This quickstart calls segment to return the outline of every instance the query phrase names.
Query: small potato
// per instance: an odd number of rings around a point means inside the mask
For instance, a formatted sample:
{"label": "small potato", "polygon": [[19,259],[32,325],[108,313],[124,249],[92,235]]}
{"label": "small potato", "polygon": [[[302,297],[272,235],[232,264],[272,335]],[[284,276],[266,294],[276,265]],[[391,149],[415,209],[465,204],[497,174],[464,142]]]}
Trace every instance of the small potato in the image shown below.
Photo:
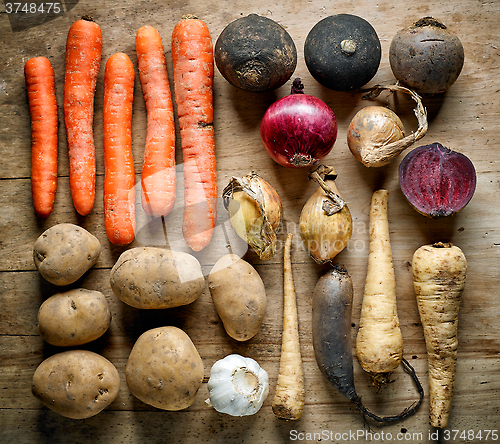
{"label": "small potato", "polygon": [[73,224],[63,223],[51,227],[41,234],[35,243],[33,253],[35,265],[38,270],[46,280],[55,285],[62,286],[72,284],[85,274],[98,260],[102,248],[98,239],[82,227]]}
{"label": "small potato", "polygon": [[137,340],[130,353],[126,367],[126,378],[127,384],[132,394],[145,403],[160,409],[174,411],[188,408],[193,402],[204,378],[204,369],[202,360],[196,348],[187,334],[177,327],[168,326],[155,328],[145,332]]}
{"label": "small potato", "polygon": [[56,354],[44,360],[37,368],[33,376],[32,387],[32,394],[46,406],[55,412],[65,417],[76,419],[88,418],[97,414],[112,403],[118,395],[120,383],[119,373],[113,364],[101,355],[85,350],[71,350]]}
{"label": "small potato", "polygon": [[225,329],[229,336],[238,341],[245,341],[255,336],[259,331],[265,314],[267,301],[265,289],[262,279],[254,268],[247,262],[235,255],[229,254],[220,258],[209,273],[208,284],[216,310],[222,321]]}
{"label": "small potato", "polygon": [[50,296],[40,307],[38,313],[38,327],[40,335],[46,342],[56,346],[75,346],[88,343],[102,336],[108,330],[111,320],[111,314],[107,300],[101,292],[78,288]]}
{"label": "small potato", "polygon": [[205,285],[205,281],[200,263],[195,257],[187,253],[152,247],[136,247],[128,250],[121,254],[111,271],[110,278],[111,287],[118,298],[130,306],[141,309],[163,309],[186,305],[195,301],[203,292]]}

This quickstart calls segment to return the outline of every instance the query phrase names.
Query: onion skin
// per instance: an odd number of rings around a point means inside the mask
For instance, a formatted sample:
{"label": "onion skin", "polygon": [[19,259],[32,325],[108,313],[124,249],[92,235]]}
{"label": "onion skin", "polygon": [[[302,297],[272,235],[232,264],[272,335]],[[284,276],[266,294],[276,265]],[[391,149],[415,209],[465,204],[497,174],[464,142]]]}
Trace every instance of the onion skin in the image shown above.
{"label": "onion skin", "polygon": [[405,131],[404,126],[399,117],[391,110],[383,106],[367,106],[358,111],[352,119],[348,128],[347,141],[349,149],[356,159],[362,163],[367,167],[378,167],[386,165],[392,161],[401,152],[393,152],[387,145],[402,139]]}
{"label": "onion skin", "polygon": [[260,125],[260,134],[264,145],[271,158],[282,166],[292,168],[303,168],[318,164],[332,149],[337,137],[338,126],[335,114],[327,104],[320,99],[310,95],[298,93],[293,93],[274,102],[266,111]]}
{"label": "onion skin", "polygon": [[452,216],[462,210],[468,203],[474,194],[476,186],[476,174],[474,166],[468,157],[460,153],[451,150],[438,143],[419,147],[409,152],[402,161],[399,167],[399,182],[402,191],[411,206],[418,212],[423,215],[434,219]]}

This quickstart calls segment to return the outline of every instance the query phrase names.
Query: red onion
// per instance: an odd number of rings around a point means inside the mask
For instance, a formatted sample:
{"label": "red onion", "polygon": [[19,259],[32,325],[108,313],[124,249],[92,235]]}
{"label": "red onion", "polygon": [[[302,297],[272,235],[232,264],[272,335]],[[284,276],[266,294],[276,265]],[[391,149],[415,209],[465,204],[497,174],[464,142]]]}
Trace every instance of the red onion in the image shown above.
{"label": "red onion", "polygon": [[260,124],[260,132],[263,143],[270,156],[279,164],[285,167],[306,167],[318,164],[331,150],[336,140],[338,127],[335,115],[329,106],[318,98],[303,93],[301,80],[297,78],[293,83],[291,94],[276,101],[266,111]]}

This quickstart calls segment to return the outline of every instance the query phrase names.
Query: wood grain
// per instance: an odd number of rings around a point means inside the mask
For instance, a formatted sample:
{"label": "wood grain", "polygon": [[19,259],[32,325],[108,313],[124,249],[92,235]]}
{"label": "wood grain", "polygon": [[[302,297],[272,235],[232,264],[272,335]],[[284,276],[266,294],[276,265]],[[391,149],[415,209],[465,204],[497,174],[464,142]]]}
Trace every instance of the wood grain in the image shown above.
{"label": "wood grain", "polygon": [[[0,65],[0,205],[1,254],[0,261],[1,308],[0,313],[0,442],[31,443],[156,443],[175,442],[274,443],[294,440],[345,442],[334,434],[357,433],[358,442],[369,442],[361,415],[321,376],[314,359],[311,334],[311,292],[322,270],[308,256],[298,234],[298,220],[302,206],[315,188],[304,170],[289,170],[275,164],[264,151],[259,134],[259,122],[267,106],[289,92],[289,84],[270,94],[252,94],[233,88],[216,70],[214,97],[218,186],[221,191],[233,175],[244,176],[253,169],[274,186],[284,202],[284,222],[277,255],[269,261],[260,261],[233,233],[221,204],[217,229],[210,247],[196,254],[207,274],[229,244],[257,268],[266,286],[269,304],[260,334],[246,343],[236,343],[225,334],[207,289],[192,305],[169,310],[143,311],[123,305],[112,292],[109,283],[109,271],[123,249],[147,244],[189,251],[181,236],[182,207],[179,203],[165,221],[148,219],[137,205],[137,238],[129,247],[114,247],[108,242],[104,231],[102,195],[103,175],[102,121],[104,61],[114,52],[125,52],[137,68],[134,41],[136,30],[147,23],[156,27],[164,39],[168,68],[172,68],[168,42],[174,25],[183,14],[194,13],[208,24],[214,41],[229,22],[250,13],[262,14],[284,25],[294,40],[299,54],[295,77],[302,77],[307,93],[318,96],[333,108],[339,123],[338,141],[324,162],[333,164],[339,174],[337,185],[353,214],[354,232],[348,247],[337,258],[352,274],[355,292],[352,339],[357,331],[368,253],[368,213],[372,191],[382,187],[389,189],[389,221],[397,285],[398,309],[404,341],[404,354],[416,370],[425,389],[427,382],[425,345],[411,280],[411,257],[420,245],[440,240],[457,243],[468,258],[468,277],[459,320],[459,358],[455,393],[449,429],[477,431],[500,428],[500,292],[497,285],[500,247],[498,194],[500,190],[499,162],[500,64],[500,10],[496,1],[453,0],[449,2],[369,0],[342,2],[299,0],[287,2],[200,0],[196,2],[137,2],[130,0],[100,2],[81,1],[65,14],[26,29],[13,29],[7,13],[0,14],[2,58]],[[471,157],[478,173],[477,194],[462,212],[448,220],[428,220],[410,208],[399,189],[397,174],[398,160],[383,168],[369,170],[354,159],[346,145],[347,126],[357,110],[369,104],[360,94],[333,92],[321,87],[308,73],[303,57],[303,46],[307,33],[318,20],[336,12],[360,15],[374,26],[382,43],[382,61],[378,72],[369,85],[395,83],[388,61],[388,47],[397,30],[429,14],[441,20],[459,36],[465,48],[465,64],[459,79],[445,95],[422,98],[429,115],[429,130],[419,144],[438,142]],[[101,353],[118,367],[122,380],[119,396],[104,412],[86,420],[72,420],[58,416],[43,406],[31,395],[31,379],[36,366],[46,357],[61,350],[44,343],[37,334],[37,309],[46,298],[61,290],[43,280],[35,269],[31,252],[36,239],[47,227],[64,222],[77,223],[97,236],[105,248],[96,266],[74,285],[102,291],[110,302],[113,318],[110,329],[101,339],[84,347]],[[76,215],[70,199],[65,127],[60,125],[58,187],[54,212],[44,221],[36,217],[30,196],[30,121],[23,73],[24,63],[33,56],[46,55],[54,66],[60,122],[62,118],[65,41],[71,23],[88,13],[100,24],[103,35],[103,61],[97,85],[94,122],[97,163],[96,206],[86,219]],[[209,394],[204,383],[191,407],[182,412],[165,412],[148,406],[135,399],[127,389],[124,372],[129,350],[143,331],[160,325],[177,325],[186,331],[200,351],[208,377],[212,363],[232,352],[255,358],[270,373],[270,394],[259,414],[249,418],[233,418],[219,414],[203,403]],[[290,230],[295,233],[292,254],[306,390],[306,405],[302,419],[293,423],[279,422],[270,411],[278,372],[281,339],[283,241]],[[395,382],[378,393],[355,361],[356,386],[366,405],[379,414],[394,414],[417,400],[414,385],[400,368],[394,375]],[[407,433],[405,442],[430,443],[427,397],[417,414],[401,423],[371,430],[393,435]],[[136,79],[132,128],[135,169],[140,172],[146,132],[145,106],[140,85]],[[407,130],[415,130],[414,102],[408,96],[383,94],[376,102],[390,106],[402,119]],[[178,173],[182,174],[180,145],[177,149]]]}

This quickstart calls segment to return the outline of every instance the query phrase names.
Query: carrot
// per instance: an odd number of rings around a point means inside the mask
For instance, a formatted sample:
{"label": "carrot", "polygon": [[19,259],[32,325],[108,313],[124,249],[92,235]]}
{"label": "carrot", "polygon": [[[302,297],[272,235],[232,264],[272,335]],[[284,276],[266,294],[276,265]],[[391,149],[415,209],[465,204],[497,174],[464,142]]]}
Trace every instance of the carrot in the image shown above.
{"label": "carrot", "polygon": [[279,372],[277,386],[275,396],[272,405],[272,409],[274,413],[278,418],[288,420],[296,420],[300,418],[303,412],[305,394],[302,363],[299,338],[295,288],[294,285],[291,264],[291,249],[293,234],[289,233],[286,239],[284,254],[284,305],[282,342]]}
{"label": "carrot", "polygon": [[113,244],[124,245],[131,243],[134,238],[136,224],[135,217],[135,174],[132,153],[131,123],[132,113],[134,82],[134,67],[128,56],[122,53],[117,53],[110,56],[105,65],[104,84],[103,129],[104,162],[105,166],[104,193],[104,204],[105,228],[108,238]]}
{"label": "carrot", "polygon": [[84,17],[72,24],[68,33],[66,47],[64,98],[63,104],[68,146],[70,186],[71,194],[76,211],[83,216],[89,214],[93,207],[95,199],[95,173],[96,167],[93,131],[94,98],[95,90],[100,64],[102,45],[102,34],[99,26],[88,17]]}
{"label": "carrot", "polygon": [[389,191],[385,190],[378,190],[373,193],[371,202],[370,217],[370,242],[367,271],[359,327],[356,342],[356,351],[358,360],[362,368],[372,375],[374,384],[378,386],[388,383],[390,375],[401,363],[403,350],[403,341],[397,312],[396,287],[389,233],[388,215],[387,211]]}
{"label": "carrot", "polygon": [[173,106],[168,76],[166,60],[160,34],[153,26],[143,26],[137,31],[135,43],[138,63],[139,75],[146,105],[147,119],[146,144],[143,160],[141,184],[141,195],[142,207],[147,214],[153,216],[165,216],[172,210],[175,201],[176,185],[175,152],[175,127]]}
{"label": "carrot", "polygon": [[31,120],[32,145],[31,160],[31,182],[33,203],[37,215],[44,218],[49,216],[53,210],[57,185],[58,129],[58,114],[56,97],[54,72],[50,61],[45,57],[35,57],[26,62],[24,69]]}
{"label": "carrot", "polygon": [[184,188],[184,214],[182,230],[187,244],[193,251],[200,251],[210,243],[216,219],[217,187],[216,165],[213,120],[213,86],[214,62],[212,41],[209,30],[205,23],[191,16],[186,16],[175,25],[172,35],[172,52],[175,98],[177,109],[183,158]]}
{"label": "carrot", "polygon": [[420,316],[423,328],[428,357],[429,379],[429,422],[434,427],[443,428],[447,426],[451,408],[456,372],[457,353],[458,343],[457,337],[458,325],[458,316],[462,292],[465,286],[467,266],[466,259],[461,249],[448,243],[438,243],[431,245],[424,245],[415,251],[412,262],[414,286]]}

